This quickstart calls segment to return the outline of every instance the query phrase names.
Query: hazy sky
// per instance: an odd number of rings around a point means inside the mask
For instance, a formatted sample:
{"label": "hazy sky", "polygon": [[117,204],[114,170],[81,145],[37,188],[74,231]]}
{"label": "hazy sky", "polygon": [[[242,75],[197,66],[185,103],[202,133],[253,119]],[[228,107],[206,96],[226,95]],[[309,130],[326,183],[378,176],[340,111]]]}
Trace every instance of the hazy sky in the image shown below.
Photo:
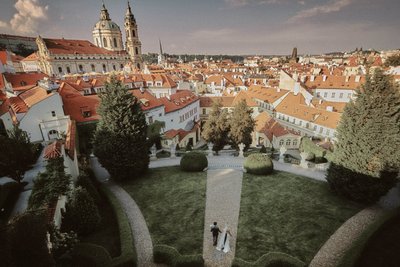
{"label": "hazy sky", "polygon": [[[162,40],[164,51],[168,53],[231,54],[290,54],[293,47],[297,45],[299,53],[320,53],[334,51],[349,51],[361,46],[365,49],[374,48],[378,50],[400,48],[400,0],[197,0],[132,0],[130,2],[139,27],[139,36],[142,42],[142,52],[158,52],[158,37]],[[94,24],[98,22],[102,0],[0,0],[0,33],[8,33],[20,35],[51,37],[55,38],[86,39],[93,42],[91,34]],[[104,0],[112,20],[122,27],[127,4],[126,0]]]}

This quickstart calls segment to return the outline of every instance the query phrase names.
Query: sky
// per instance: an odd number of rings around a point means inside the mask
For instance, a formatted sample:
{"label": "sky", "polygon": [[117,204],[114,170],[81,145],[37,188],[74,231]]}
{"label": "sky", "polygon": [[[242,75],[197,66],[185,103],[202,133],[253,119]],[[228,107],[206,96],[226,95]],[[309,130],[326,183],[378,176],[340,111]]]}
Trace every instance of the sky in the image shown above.
{"label": "sky", "polygon": [[[400,48],[400,0],[394,0],[187,0],[130,0],[131,6],[136,19],[143,52],[158,52],[159,48],[158,40],[161,39],[164,52],[172,54],[210,54],[261,55],[283,55],[290,54],[293,48],[297,46],[299,54],[317,54],[338,51],[350,51],[356,48],[384,50]],[[30,36],[40,36],[50,38],[84,39],[92,41],[92,31],[95,24],[99,19],[102,0],[0,0],[0,33]],[[127,4],[127,0],[104,0],[112,20],[120,26],[123,32],[123,22]]]}

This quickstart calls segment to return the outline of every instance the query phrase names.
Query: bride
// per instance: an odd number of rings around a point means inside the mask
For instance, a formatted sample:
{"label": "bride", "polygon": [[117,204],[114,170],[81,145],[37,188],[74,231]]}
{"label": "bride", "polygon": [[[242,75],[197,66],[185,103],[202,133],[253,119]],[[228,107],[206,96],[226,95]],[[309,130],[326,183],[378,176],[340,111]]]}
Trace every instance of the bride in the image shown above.
{"label": "bride", "polygon": [[227,225],[226,225],[221,234],[216,248],[217,250],[222,251],[226,253],[230,251],[229,238],[229,236],[232,237],[232,235]]}

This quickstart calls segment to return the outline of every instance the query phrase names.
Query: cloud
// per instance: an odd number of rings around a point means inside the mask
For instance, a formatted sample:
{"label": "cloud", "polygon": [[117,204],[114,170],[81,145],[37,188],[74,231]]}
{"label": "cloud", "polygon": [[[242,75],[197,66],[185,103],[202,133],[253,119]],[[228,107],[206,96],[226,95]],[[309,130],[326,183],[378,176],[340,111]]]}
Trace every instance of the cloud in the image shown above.
{"label": "cloud", "polygon": [[14,6],[17,11],[11,19],[9,23],[0,20],[0,28],[11,28],[13,32],[24,34],[36,33],[39,28],[40,22],[47,20],[48,6],[41,6],[38,0],[18,0]]}
{"label": "cloud", "polygon": [[352,0],[334,0],[324,5],[321,5],[317,6],[307,9],[299,11],[296,15],[289,19],[288,23],[293,23],[303,19],[315,16],[319,14],[326,14],[339,11],[343,8],[349,5],[354,1]]}

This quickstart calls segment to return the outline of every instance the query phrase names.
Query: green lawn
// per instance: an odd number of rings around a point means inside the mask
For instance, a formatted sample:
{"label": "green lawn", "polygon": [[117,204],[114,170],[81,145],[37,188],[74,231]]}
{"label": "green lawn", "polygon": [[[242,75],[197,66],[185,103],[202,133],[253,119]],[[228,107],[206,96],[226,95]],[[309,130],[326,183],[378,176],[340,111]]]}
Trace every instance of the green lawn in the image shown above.
{"label": "green lawn", "polygon": [[139,206],[144,216],[153,240],[153,245],[158,244],[163,244],[175,247],[181,254],[189,254],[202,253],[206,186],[206,172],[201,172],[193,173],[183,172],[177,167],[168,167],[166,168],[150,169],[146,175],[140,179],[122,184],[122,186],[133,198]]}
{"label": "green lawn", "polygon": [[245,260],[254,261],[267,252],[282,252],[298,258],[308,264],[320,248],[335,230],[349,218],[363,208],[361,205],[339,198],[331,193],[327,183],[283,172],[276,172],[268,176],[257,176],[249,174],[244,174],[243,180],[241,206],[236,251],[236,256]]}

